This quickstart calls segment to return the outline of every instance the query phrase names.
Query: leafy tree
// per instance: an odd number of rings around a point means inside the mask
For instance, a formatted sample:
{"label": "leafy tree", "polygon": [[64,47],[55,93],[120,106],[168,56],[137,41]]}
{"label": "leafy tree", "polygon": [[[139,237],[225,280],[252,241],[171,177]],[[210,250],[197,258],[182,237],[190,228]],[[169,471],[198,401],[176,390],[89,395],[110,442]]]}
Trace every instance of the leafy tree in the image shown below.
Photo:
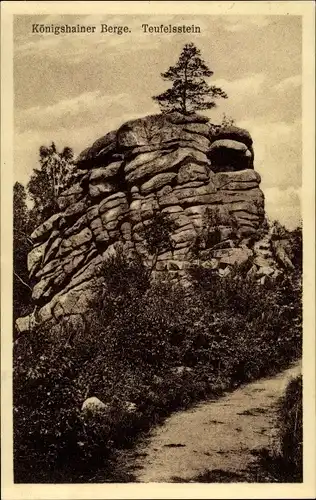
{"label": "leafy tree", "polygon": [[151,265],[149,271],[150,276],[156,266],[159,254],[164,252],[171,251],[173,247],[173,243],[171,237],[176,228],[175,222],[166,214],[159,212],[155,212],[154,216],[144,228],[142,232],[142,236],[145,242],[148,252],[153,256]]}
{"label": "leafy tree", "polygon": [[[74,175],[73,151],[67,146],[59,153],[53,141],[49,147],[41,146],[39,152],[40,169],[34,169],[26,188],[17,181],[14,186],[13,206],[14,218],[13,241],[14,247],[13,251],[14,297],[14,318],[29,313],[31,299],[31,284],[29,280],[27,266],[27,256],[33,244],[29,236],[36,227],[49,217],[58,211],[57,199],[61,192],[69,186]],[[26,203],[28,193],[34,206],[29,210]]]}
{"label": "leafy tree", "polygon": [[26,236],[26,223],[28,216],[28,209],[26,203],[26,194],[25,187],[21,183],[17,182],[14,184],[13,197],[13,208],[14,230],[14,240],[18,242]]}
{"label": "leafy tree", "polygon": [[28,278],[27,261],[27,255],[33,245],[28,235],[29,233],[29,212],[26,203],[26,194],[24,186],[17,181],[14,186],[13,199],[13,283],[14,305],[14,316],[15,318],[26,313],[27,308],[30,301],[31,291]]}
{"label": "leafy tree", "polygon": [[33,173],[27,187],[31,198],[34,203],[32,211],[32,216],[36,226],[58,211],[57,199],[61,192],[69,186],[73,178],[75,166],[73,160],[73,152],[71,148],[66,147],[59,153],[53,141],[49,147],[41,146],[39,150],[39,155],[40,169],[34,169]]}
{"label": "leafy tree", "polygon": [[200,56],[200,51],[192,42],[185,45],[175,66],[171,66],[166,72],[161,74],[162,78],[173,82],[172,87],[161,94],[152,98],[159,103],[163,113],[174,111],[178,111],[184,114],[189,114],[199,110],[210,109],[216,106],[214,99],[219,98],[227,98],[226,93],[218,87],[208,85],[204,78],[213,76],[213,72],[209,69],[204,61]]}

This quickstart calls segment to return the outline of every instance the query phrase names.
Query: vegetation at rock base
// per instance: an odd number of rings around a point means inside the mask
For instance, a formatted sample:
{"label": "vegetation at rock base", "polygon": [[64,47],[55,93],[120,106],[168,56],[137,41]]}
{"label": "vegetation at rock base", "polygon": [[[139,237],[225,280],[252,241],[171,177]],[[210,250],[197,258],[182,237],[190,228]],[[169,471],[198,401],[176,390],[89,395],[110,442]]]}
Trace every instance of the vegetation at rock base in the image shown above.
{"label": "vegetation at rock base", "polygon": [[[17,340],[14,347],[14,469],[16,482],[87,482],[124,481],[113,465],[116,451],[123,447],[132,446],[138,436],[176,409],[184,408],[203,398],[220,396],[225,391],[262,376],[274,373],[286,367],[301,355],[301,296],[300,271],[296,270],[260,285],[237,269],[227,278],[216,277],[210,269],[199,269],[193,272],[193,286],[188,289],[166,282],[149,283],[147,271],[140,260],[130,262],[120,256],[119,262],[111,261],[101,270],[105,278],[103,294],[82,322],[66,319],[58,326],[44,325],[34,332]],[[99,398],[105,405],[104,409],[88,414],[80,410],[84,401],[91,396]]]}
{"label": "vegetation at rock base", "polygon": [[200,110],[211,109],[216,106],[215,99],[220,98],[227,98],[226,93],[218,87],[208,85],[204,78],[213,76],[213,73],[208,67],[205,62],[201,57],[200,51],[192,42],[185,45],[180,55],[177,63],[169,68],[166,72],[161,74],[163,79],[172,82],[172,87],[159,95],[153,97],[154,101],[158,102],[162,112],[180,111],[181,113],[188,114]]}
{"label": "vegetation at rock base", "polygon": [[29,181],[25,187],[19,182],[15,182],[13,190],[13,291],[14,296],[13,305],[13,314],[14,320],[18,317],[30,313],[33,308],[31,301],[31,292],[32,284],[29,279],[27,264],[27,257],[33,246],[30,236],[34,229],[52,215],[59,211],[57,200],[59,194],[71,184],[75,174],[72,148],[66,147],[59,153],[53,141],[49,147],[41,146],[39,150],[39,157],[40,169],[34,169]]}
{"label": "vegetation at rock base", "polygon": [[222,242],[221,227],[224,223],[226,227],[230,229],[229,237],[228,239],[238,241],[238,220],[231,214],[227,214],[225,215],[220,213],[219,209],[213,209],[207,208],[203,217],[202,218],[202,225],[201,230],[196,239],[191,249],[193,256],[201,258],[201,250],[208,249],[208,254],[211,254],[212,250],[218,246]]}
{"label": "vegetation at rock base", "polygon": [[[164,280],[152,282],[153,264],[149,270],[140,254],[131,260],[119,253],[108,260],[99,270],[103,280],[103,291],[89,312],[63,318],[58,325],[47,322],[34,331],[16,339],[14,345],[14,468],[16,483],[122,481],[127,478],[118,474],[115,462],[118,450],[133,445],[140,435],[172,412],[208,397],[215,397],[246,382],[279,371],[301,355],[301,233],[299,229],[290,236],[294,264],[286,274],[281,273],[274,281],[267,276],[262,285],[246,274],[247,268],[230,269],[229,277],[220,277],[210,269],[197,266],[190,271],[189,288],[172,283],[168,277],[161,275]],[[60,154],[53,143],[49,148],[40,148],[40,169],[35,171],[27,188],[35,204],[30,211],[26,205],[26,193],[22,185],[15,186],[15,211],[14,224],[16,280],[28,290],[33,285],[27,281],[26,260],[29,231],[58,209],[58,194],[69,184],[73,170],[72,154],[68,147]],[[142,244],[155,265],[159,253],[168,251],[172,245],[170,234],[173,230],[172,221],[157,213],[144,228]],[[201,248],[218,245],[220,237],[220,222],[215,215],[208,214],[202,229]],[[81,406],[88,398],[97,398],[104,404],[97,410],[84,411]],[[20,304],[21,294],[14,297],[17,314],[26,314],[24,308],[30,301]],[[230,234],[236,238],[236,224],[231,220]],[[277,227],[275,237],[276,242],[284,229]],[[284,231],[284,240],[288,238],[289,232]],[[203,105],[197,99],[193,105]]]}
{"label": "vegetation at rock base", "polygon": [[141,234],[144,240],[148,252],[152,257],[151,265],[149,271],[150,275],[155,268],[159,254],[172,250],[173,246],[172,241],[170,236],[176,228],[175,222],[165,214],[161,212],[156,212],[150,221],[145,226]]}
{"label": "vegetation at rock base", "polygon": [[32,248],[32,242],[29,237],[31,230],[29,216],[29,211],[26,202],[27,195],[24,186],[20,183],[16,181],[13,191],[13,275],[13,315],[14,319],[24,315],[31,311],[32,307],[31,303],[31,290],[27,267],[27,257],[28,253]]}

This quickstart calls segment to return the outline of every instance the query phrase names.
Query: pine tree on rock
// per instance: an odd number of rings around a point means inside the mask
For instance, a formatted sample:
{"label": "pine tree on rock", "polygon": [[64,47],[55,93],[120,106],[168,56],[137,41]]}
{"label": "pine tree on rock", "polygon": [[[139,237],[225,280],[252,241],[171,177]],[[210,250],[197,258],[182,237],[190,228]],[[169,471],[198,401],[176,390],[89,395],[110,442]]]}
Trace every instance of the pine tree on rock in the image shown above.
{"label": "pine tree on rock", "polygon": [[200,51],[192,42],[185,45],[175,66],[171,66],[166,72],[161,74],[162,78],[173,82],[172,87],[161,94],[152,98],[159,103],[162,113],[177,111],[187,115],[199,110],[211,109],[216,106],[214,99],[219,98],[227,98],[226,94],[221,88],[214,86],[209,86],[204,77],[210,77],[214,74],[207,66],[201,57]]}

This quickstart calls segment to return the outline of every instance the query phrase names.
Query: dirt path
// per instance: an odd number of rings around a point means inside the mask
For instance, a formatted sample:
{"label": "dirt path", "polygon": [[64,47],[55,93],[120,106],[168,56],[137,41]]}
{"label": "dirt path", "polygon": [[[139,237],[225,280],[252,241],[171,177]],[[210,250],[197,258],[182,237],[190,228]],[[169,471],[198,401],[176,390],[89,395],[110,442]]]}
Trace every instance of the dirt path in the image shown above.
{"label": "dirt path", "polygon": [[220,473],[221,477],[234,478],[250,468],[255,459],[253,451],[270,447],[273,436],[273,424],[277,400],[282,395],[289,380],[299,374],[301,370],[300,364],[295,364],[289,369],[284,371],[273,378],[263,379],[240,388],[220,399],[201,404],[190,410],[176,413],[166,420],[162,426],[155,429],[151,434],[148,439],[141,443],[128,461],[133,464],[133,473],[137,482],[186,482],[207,471],[212,474]]}

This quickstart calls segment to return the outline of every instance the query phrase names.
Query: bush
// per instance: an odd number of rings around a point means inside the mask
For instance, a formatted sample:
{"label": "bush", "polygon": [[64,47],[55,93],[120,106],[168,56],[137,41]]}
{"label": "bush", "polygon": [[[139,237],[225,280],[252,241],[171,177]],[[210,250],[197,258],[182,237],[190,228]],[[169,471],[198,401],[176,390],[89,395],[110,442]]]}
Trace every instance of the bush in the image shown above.
{"label": "bush", "polygon": [[278,436],[280,444],[280,451],[281,457],[286,469],[293,479],[297,479],[302,481],[303,447],[302,412],[302,377],[300,376],[289,381],[284,397],[280,400],[278,415]]}
{"label": "bush", "polygon": [[257,460],[250,471],[257,479],[257,482],[290,483],[297,483],[303,481],[303,440],[302,417],[302,376],[299,376],[289,382],[284,395],[279,401],[277,411],[277,416],[275,426],[276,433],[270,449],[266,448],[259,450]]}
{"label": "bush", "polygon": [[290,232],[290,240],[292,253],[291,258],[292,262],[296,269],[298,269],[301,273],[302,271],[303,259],[303,250],[302,246],[303,242],[302,232],[302,228],[303,227],[299,226],[297,228]]}
{"label": "bush", "polygon": [[[149,282],[148,270],[138,261],[129,262],[121,255],[102,268],[105,280],[104,294],[85,317],[85,328],[72,327],[66,319],[57,327],[43,326],[36,332],[17,341],[14,346],[15,478],[16,482],[67,482],[92,480],[99,469],[103,471],[102,481],[113,479],[110,462],[113,452],[123,446],[130,446],[139,434],[176,409],[185,407],[208,396],[218,396],[224,391],[261,376],[273,373],[288,366],[291,361],[301,355],[301,309],[299,276],[283,276],[274,282],[268,282],[263,286],[250,279],[245,279],[238,271],[226,278],[215,277],[209,270],[197,270],[192,287],[188,289],[166,282]],[[96,396],[107,405],[107,410],[87,418],[81,411],[82,402],[89,396]],[[135,412],[128,409],[130,403],[135,405]]]}

